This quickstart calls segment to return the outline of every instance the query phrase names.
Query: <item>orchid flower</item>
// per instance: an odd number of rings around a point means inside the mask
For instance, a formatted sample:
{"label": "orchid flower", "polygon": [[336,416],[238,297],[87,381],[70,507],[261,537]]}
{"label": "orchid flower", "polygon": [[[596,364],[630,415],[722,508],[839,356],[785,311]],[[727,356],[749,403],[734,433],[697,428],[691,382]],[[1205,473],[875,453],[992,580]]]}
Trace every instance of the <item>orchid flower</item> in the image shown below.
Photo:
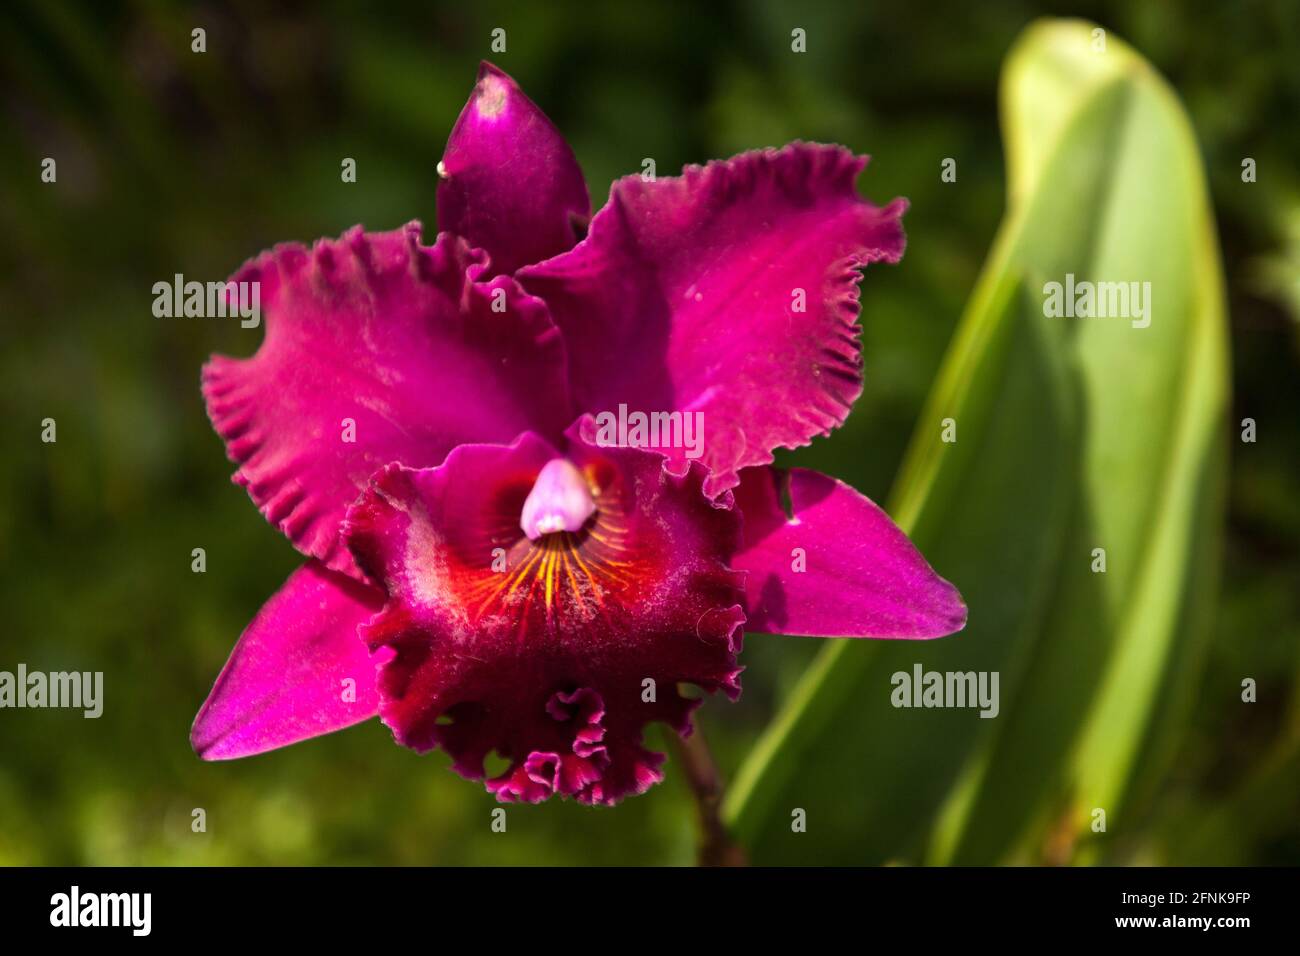
{"label": "orchid flower", "polygon": [[[205,760],[260,753],[380,716],[398,742],[421,753],[440,746],[463,777],[481,780],[493,752],[509,765],[485,784],[501,801],[540,801],[554,794],[607,805],[660,781],[662,759],[641,740],[651,720],[688,735],[694,705],[683,684],[738,697],[742,630],[824,637],[933,638],[962,629],[967,612],[956,589],[938,575],[879,507],[844,484],[813,471],[772,469],[773,449],[800,447],[842,423],[861,390],[857,283],[866,264],[901,259],[903,199],[879,208],[858,198],[854,182],[868,161],[836,146],[796,143],[687,169],[680,178],[623,177],[594,218],[577,159],[551,122],[505,73],[485,63],[438,167],[438,238],[423,246],[419,222],[385,234],[352,229],[336,240],[278,246],[245,264],[231,281],[260,283],[266,338],[251,359],[215,356],[202,372],[208,412],[254,504],[308,559],[252,619],[197,717],[190,739]],[[617,408],[696,415],[708,427],[700,450],[601,441],[595,417]]]}

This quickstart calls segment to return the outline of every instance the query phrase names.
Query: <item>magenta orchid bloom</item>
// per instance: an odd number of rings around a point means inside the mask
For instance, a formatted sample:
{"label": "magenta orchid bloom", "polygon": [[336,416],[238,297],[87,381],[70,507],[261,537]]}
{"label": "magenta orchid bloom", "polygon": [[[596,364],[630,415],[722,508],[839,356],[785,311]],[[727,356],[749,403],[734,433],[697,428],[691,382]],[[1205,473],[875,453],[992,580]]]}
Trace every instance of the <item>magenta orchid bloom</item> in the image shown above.
{"label": "magenta orchid bloom", "polygon": [[[253,755],[380,716],[400,743],[422,752],[441,746],[464,777],[481,780],[493,751],[510,764],[486,785],[500,800],[540,801],[554,794],[607,805],[658,782],[663,759],[641,743],[650,720],[689,734],[693,706],[679,684],[738,696],[742,629],[809,636],[931,638],[961,630],[967,613],[960,597],[873,502],[815,471],[771,469],[773,449],[797,447],[841,424],[861,390],[857,279],[867,263],[901,259],[903,199],[880,208],[859,199],[853,184],[867,161],[835,146],[796,143],[687,169],[679,179],[622,178],[594,219],[577,160],[554,126],[506,74],[485,63],[439,166],[438,239],[425,247],[418,222],[385,234],[352,229],[340,239],[277,247],[246,264],[232,281],[259,281],[267,335],[251,359],[212,358],[202,377],[209,414],[254,503],[308,557],[246,629],[193,725],[192,745],[205,760]],[[699,448],[608,440],[599,417],[620,408],[708,425]]]}

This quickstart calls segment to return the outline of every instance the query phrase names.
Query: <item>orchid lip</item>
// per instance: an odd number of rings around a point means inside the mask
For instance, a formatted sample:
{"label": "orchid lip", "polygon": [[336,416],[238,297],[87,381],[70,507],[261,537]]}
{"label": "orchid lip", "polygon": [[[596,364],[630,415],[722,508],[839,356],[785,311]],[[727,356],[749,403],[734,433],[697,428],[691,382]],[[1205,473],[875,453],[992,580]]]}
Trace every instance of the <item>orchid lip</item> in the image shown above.
{"label": "orchid lip", "polygon": [[596,504],[588,483],[575,465],[566,458],[555,458],[546,463],[539,473],[522,509],[520,527],[530,540],[537,540],[548,533],[579,531],[596,510]]}

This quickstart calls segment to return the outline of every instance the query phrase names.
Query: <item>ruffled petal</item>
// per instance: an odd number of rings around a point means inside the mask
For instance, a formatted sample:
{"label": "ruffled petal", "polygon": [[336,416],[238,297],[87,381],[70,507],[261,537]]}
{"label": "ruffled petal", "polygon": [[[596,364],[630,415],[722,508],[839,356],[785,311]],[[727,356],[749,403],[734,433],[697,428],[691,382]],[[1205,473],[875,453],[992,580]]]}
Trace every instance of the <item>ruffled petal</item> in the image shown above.
{"label": "ruffled petal", "polygon": [[642,746],[642,730],[648,721],[662,721],[685,734],[694,702],[679,693],[679,682],[739,695],[737,655],[741,639],[740,579],[724,562],[739,542],[738,516],[728,507],[713,506],[701,493],[703,469],[697,466],[680,477],[665,472],[661,456],[632,449],[594,449],[575,441],[566,452],[591,484],[598,509],[579,532],[554,532],[532,542],[520,529],[519,512],[540,471],[558,452],[538,437],[526,434],[511,446],[462,446],[439,468],[416,470],[395,466],[385,469],[348,513],[346,539],[364,570],[385,584],[390,601],[361,634],[372,648],[390,648],[396,656],[380,671],[381,716],[401,743],[422,752],[439,745],[451,755],[458,773],[479,780],[493,751],[510,761],[507,771],[487,783],[500,800],[538,801],[555,793],[605,805],[660,780],[662,756]]}
{"label": "ruffled petal", "polygon": [[489,252],[491,272],[509,274],[520,267],[566,251],[580,238],[590,217],[590,202],[583,176],[573,152],[553,124],[507,74],[485,61],[480,68],[477,83],[451,134],[439,169],[440,181],[437,192],[439,229],[455,233]]}
{"label": "ruffled petal", "polygon": [[[746,593],[748,625],[752,631],[821,637],[933,638],[955,633],[966,625],[966,608],[956,588],[936,574],[910,540],[877,505],[847,485],[819,473],[801,469],[781,472],[766,467],[745,470],[734,498],[744,517],[744,545],[733,559],[733,567],[747,572]],[[780,503],[783,490],[789,495],[792,515],[788,518]]]}
{"label": "ruffled petal", "polygon": [[310,250],[295,244],[281,245],[245,265],[231,281],[259,283],[266,338],[256,354],[244,360],[215,355],[203,370],[203,390],[211,419],[238,468],[233,480],[245,487],[262,513],[304,553],[348,574],[358,573],[337,532],[347,508],[374,471],[396,460],[415,467],[440,464],[452,447],[468,441],[509,441],[526,428],[557,436],[571,420],[562,341],[543,304],[505,277],[482,283],[483,254],[444,233],[431,248],[420,244],[418,222],[390,233],[365,234],[358,226],[338,240],[321,240]]}
{"label": "ruffled petal", "polygon": [[[567,341],[574,394],[580,411],[613,414],[623,403],[631,413],[701,412],[704,431],[702,459],[713,471],[705,490],[711,495],[736,485],[738,468],[771,462],[774,447],[797,447],[841,424],[861,390],[861,361],[857,327],[859,270],[874,260],[897,262],[904,250],[901,198],[880,209],[858,198],[853,182],[867,161],[839,147],[796,143],[782,149],[748,153],[703,167],[688,167],[682,177],[646,182],[634,174],[614,183],[609,203],[593,218],[589,236],[569,253],[519,271],[524,288],[545,298]],[[678,465],[699,450],[664,448]]]}
{"label": "ruffled petal", "polygon": [[190,740],[197,754],[208,760],[231,759],[264,752],[355,724],[377,713],[376,665],[385,658],[373,658],[356,630],[382,608],[383,594],[311,560],[295,571],[246,628],[194,722]]}

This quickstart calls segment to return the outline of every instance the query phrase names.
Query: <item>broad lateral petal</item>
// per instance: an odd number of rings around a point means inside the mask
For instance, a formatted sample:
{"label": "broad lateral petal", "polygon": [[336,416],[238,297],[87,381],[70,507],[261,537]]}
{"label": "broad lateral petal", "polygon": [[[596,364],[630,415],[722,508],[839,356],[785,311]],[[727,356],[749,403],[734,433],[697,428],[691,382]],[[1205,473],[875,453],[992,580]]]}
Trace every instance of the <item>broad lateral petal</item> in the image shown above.
{"label": "broad lateral petal", "polygon": [[344,513],[374,471],[396,460],[415,467],[439,464],[453,447],[466,442],[507,441],[526,429],[559,436],[571,419],[563,344],[544,304],[505,276],[483,283],[484,255],[453,236],[441,234],[432,247],[421,245],[418,222],[392,232],[367,234],[357,227],[338,240],[321,240],[311,251],[297,244],[282,245],[243,266],[232,282],[258,282],[266,337],[256,354],[244,360],[215,355],[203,370],[203,390],[211,420],[238,468],[233,480],[245,487],[261,512],[303,552],[353,576],[360,574],[338,536]]}
{"label": "broad lateral petal", "polygon": [[383,591],[358,583],[312,559],[294,572],[247,626],[195,720],[191,733],[192,748],[206,760],[232,759],[271,750],[355,724],[377,713],[376,668],[385,658],[372,656],[356,630],[383,607]]}
{"label": "broad lateral petal", "polygon": [[459,235],[490,253],[492,274],[509,274],[527,263],[537,262],[570,249],[581,236],[590,217],[590,202],[583,175],[573,152],[555,126],[507,74],[485,61],[480,68],[477,83],[451,134],[439,168],[437,199],[439,229]]}
{"label": "broad lateral petal", "polygon": [[[816,472],[796,468],[786,473],[765,467],[745,470],[735,496],[743,517],[744,544],[731,563],[747,573],[746,592],[749,629],[801,636],[925,639],[948,635],[964,628],[967,610],[956,588],[935,573],[914,545],[877,505],[844,483]],[[782,482],[787,482],[792,514],[788,519],[780,501]]]}
{"label": "broad lateral petal", "polygon": [[[710,496],[735,485],[739,468],[772,462],[772,449],[803,445],[841,423],[861,391],[861,362],[857,323],[859,270],[874,261],[898,262],[904,247],[901,198],[880,209],[860,199],[853,184],[867,161],[838,146],[795,143],[778,150],[752,152],[649,183],[634,174],[613,184],[609,203],[592,220],[589,237],[566,254],[519,271],[524,288],[544,298],[567,341],[574,394],[580,412],[613,412],[624,403],[630,412],[701,412],[704,432],[702,461],[713,470],[704,489]],[[689,450],[653,442],[680,466]]]}

